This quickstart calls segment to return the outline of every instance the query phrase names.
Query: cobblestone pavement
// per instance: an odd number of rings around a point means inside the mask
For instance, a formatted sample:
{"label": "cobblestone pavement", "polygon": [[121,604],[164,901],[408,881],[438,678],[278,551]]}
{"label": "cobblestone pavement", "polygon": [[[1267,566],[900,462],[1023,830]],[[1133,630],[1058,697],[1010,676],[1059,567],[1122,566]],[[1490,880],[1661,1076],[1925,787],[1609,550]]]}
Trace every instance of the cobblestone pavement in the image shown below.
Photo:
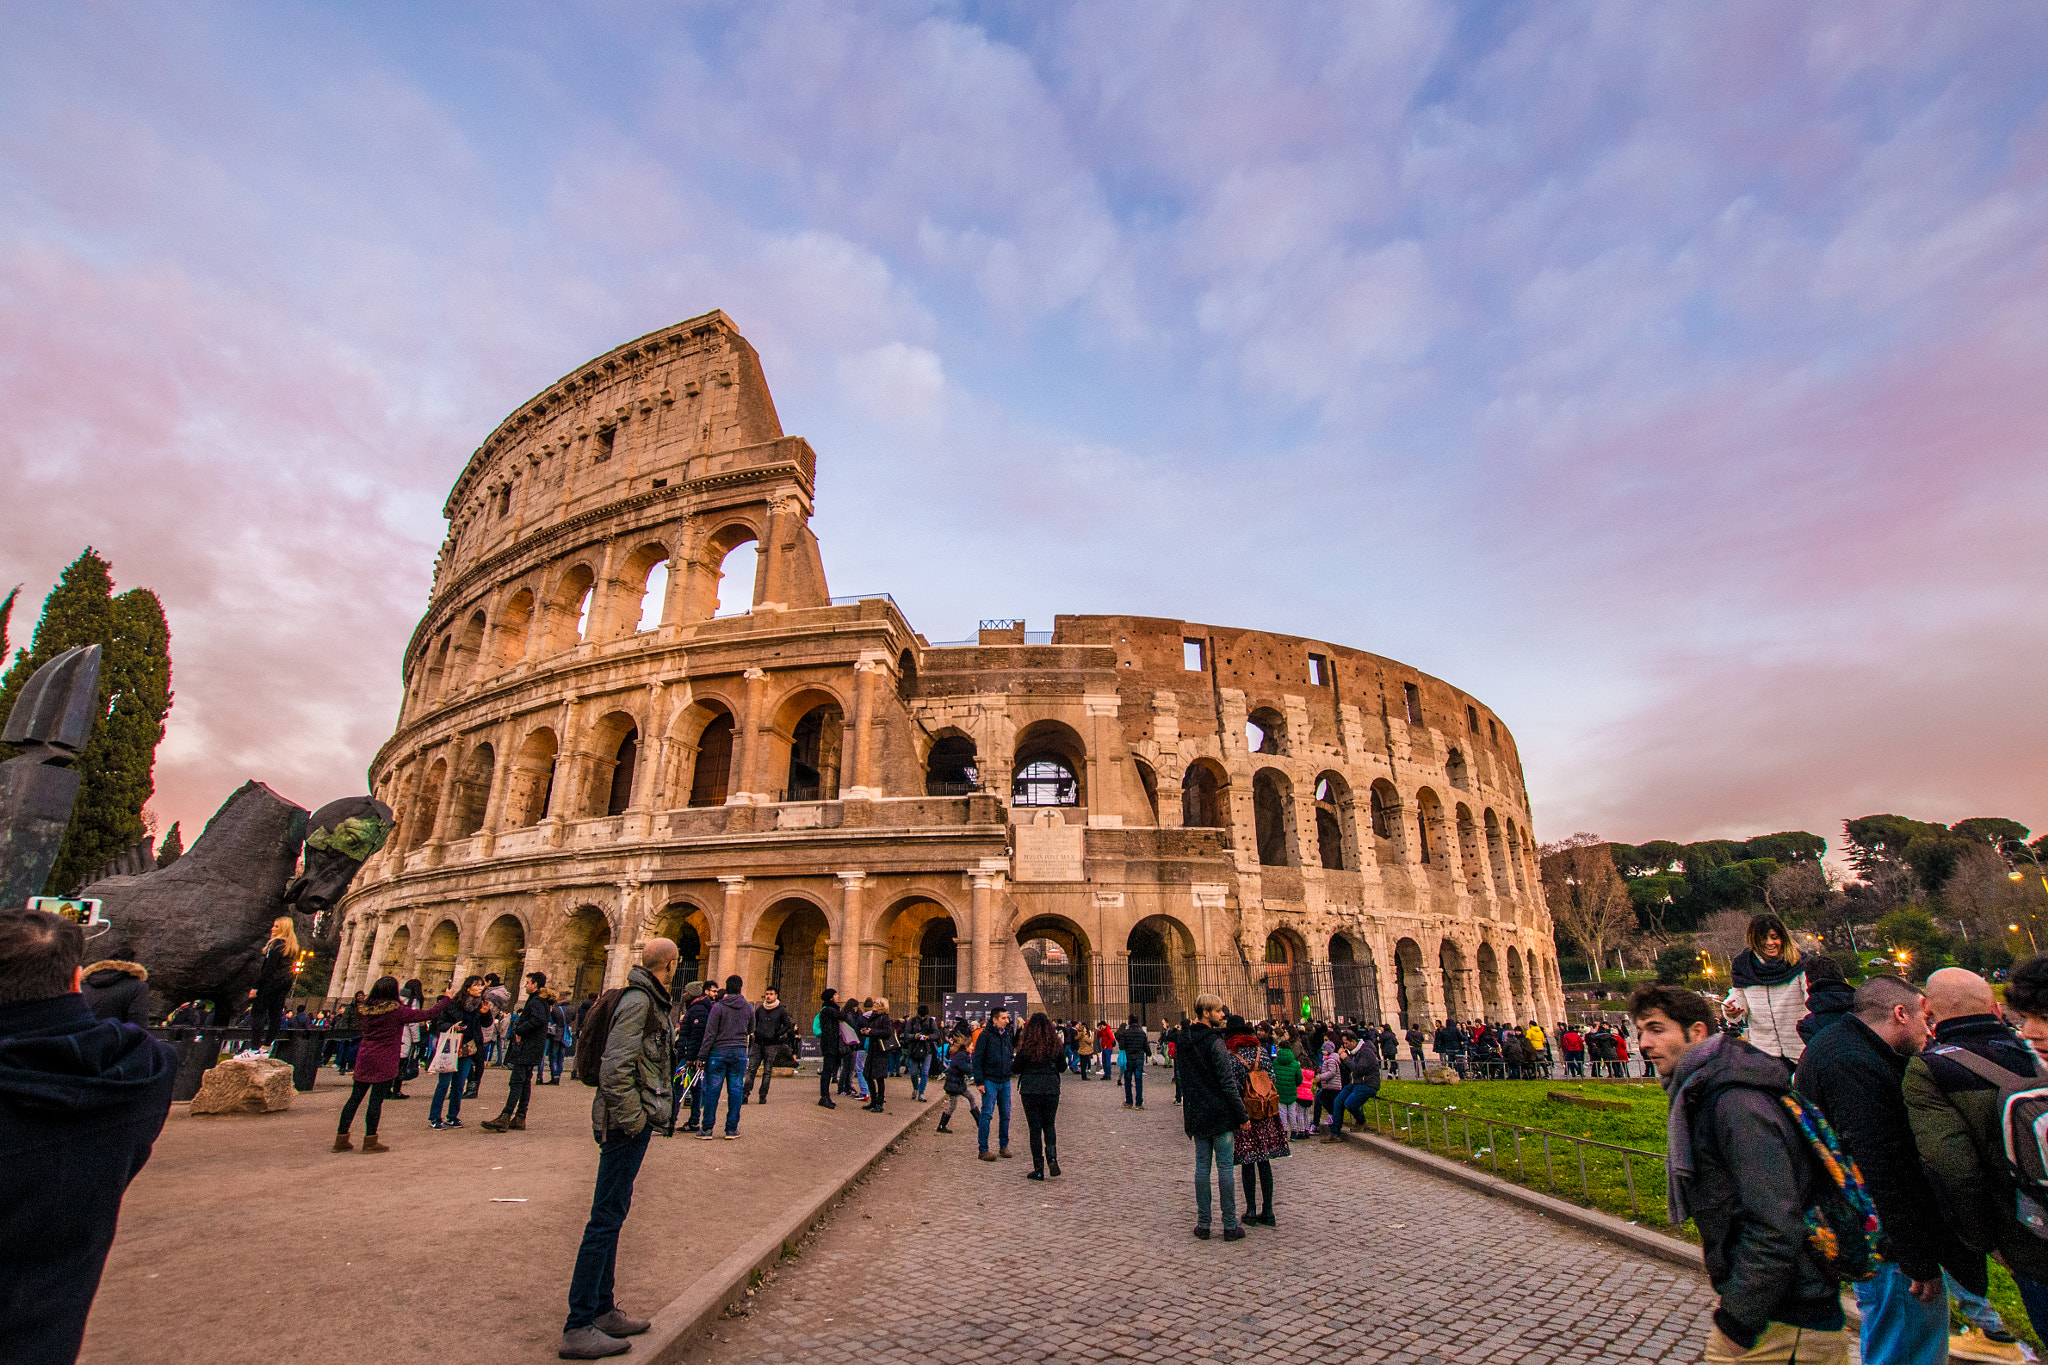
{"label": "cobblestone pavement", "polygon": [[1193,1237],[1192,1154],[1166,1072],[1155,1069],[1145,1111],[1123,1110],[1120,1086],[1067,1078],[1059,1112],[1063,1178],[1032,1183],[1021,1111],[1013,1114],[1013,1161],[977,1162],[973,1129],[938,1136],[933,1118],[913,1130],[756,1297],[747,1316],[722,1320],[681,1355],[694,1365],[833,1360],[967,1362],[1347,1362],[1449,1363],[1697,1361],[1713,1300],[1704,1277],[1603,1243],[1509,1203],[1457,1187],[1355,1148],[1300,1144],[1275,1166],[1277,1229],[1250,1229],[1242,1242]]}

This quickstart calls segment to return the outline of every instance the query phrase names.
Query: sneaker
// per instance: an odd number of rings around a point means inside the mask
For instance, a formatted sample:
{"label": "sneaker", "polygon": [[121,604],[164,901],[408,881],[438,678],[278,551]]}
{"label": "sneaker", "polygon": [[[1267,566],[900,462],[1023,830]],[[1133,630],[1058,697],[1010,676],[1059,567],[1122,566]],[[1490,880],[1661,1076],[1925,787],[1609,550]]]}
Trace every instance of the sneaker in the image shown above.
{"label": "sneaker", "polygon": [[738,1140],[739,1136],[737,1131],[723,1133],[724,1140]]}
{"label": "sneaker", "polygon": [[613,1337],[594,1326],[564,1332],[557,1355],[562,1359],[598,1359],[621,1354],[631,1350],[630,1342]]}
{"label": "sneaker", "polygon": [[716,1140],[717,1134],[707,1129],[702,1131],[698,1135],[701,1140]]}
{"label": "sneaker", "polygon": [[430,1128],[438,1130],[444,1126],[440,1120],[430,1120]]}
{"label": "sneaker", "polygon": [[1957,1361],[2020,1362],[2028,1358],[2009,1334],[2000,1333],[2008,1338],[2006,1342],[1999,1342],[1983,1329],[1971,1327],[1953,1334],[1950,1339],[1950,1358]]}
{"label": "sneaker", "polygon": [[446,1128],[459,1128],[464,1126],[461,1120],[455,1118],[451,1118],[444,1121],[442,1126]]}

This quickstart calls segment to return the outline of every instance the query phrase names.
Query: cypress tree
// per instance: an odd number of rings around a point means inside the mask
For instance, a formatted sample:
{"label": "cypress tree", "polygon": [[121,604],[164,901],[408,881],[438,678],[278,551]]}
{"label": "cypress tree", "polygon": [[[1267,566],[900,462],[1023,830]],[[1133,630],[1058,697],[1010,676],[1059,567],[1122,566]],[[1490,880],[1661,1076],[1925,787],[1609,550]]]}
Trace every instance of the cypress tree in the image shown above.
{"label": "cypress tree", "polygon": [[63,895],[114,856],[144,837],[141,809],[152,793],[154,756],[170,703],[168,629],[156,594],[138,588],[114,597],[110,564],[89,547],[65,571],[47,599],[30,648],[20,653],[0,684],[0,716],[10,712],[22,687],[38,668],[73,646],[99,642],[103,649],[99,684],[101,717],[77,763],[82,781],[71,823],[44,892]]}
{"label": "cypress tree", "polygon": [[156,866],[160,869],[168,866],[177,860],[184,852],[179,823],[174,821],[173,825],[163,838],[155,858]]}
{"label": "cypress tree", "polygon": [[[7,655],[9,622],[14,605],[20,589],[19,584],[0,600],[0,664],[4,664]],[[6,711],[0,709],[0,723],[4,723]]]}

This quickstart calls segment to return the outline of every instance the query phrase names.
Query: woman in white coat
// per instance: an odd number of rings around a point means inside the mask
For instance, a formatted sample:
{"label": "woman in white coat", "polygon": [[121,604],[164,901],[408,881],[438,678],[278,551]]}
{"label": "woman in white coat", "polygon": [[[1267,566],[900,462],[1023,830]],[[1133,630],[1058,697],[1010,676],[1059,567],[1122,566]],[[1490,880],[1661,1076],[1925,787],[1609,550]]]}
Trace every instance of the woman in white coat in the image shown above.
{"label": "woman in white coat", "polygon": [[1723,1014],[1732,1024],[1747,1020],[1747,1040],[1755,1047],[1795,1067],[1805,1048],[1797,1024],[1808,1012],[1806,972],[1799,953],[1783,923],[1774,913],[1752,917],[1746,936],[1749,947],[1735,957],[1732,966],[1733,987],[1723,1003]]}

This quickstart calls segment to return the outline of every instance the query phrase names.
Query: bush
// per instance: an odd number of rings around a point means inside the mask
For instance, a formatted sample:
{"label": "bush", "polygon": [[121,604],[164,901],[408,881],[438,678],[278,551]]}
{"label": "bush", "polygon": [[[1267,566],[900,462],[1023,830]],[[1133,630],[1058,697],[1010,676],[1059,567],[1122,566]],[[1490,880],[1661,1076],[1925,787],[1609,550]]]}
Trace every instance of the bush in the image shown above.
{"label": "bush", "polygon": [[1655,963],[1655,975],[1658,983],[1668,985],[1684,984],[1696,971],[1698,966],[1698,952],[1680,943],[1667,946],[1658,953]]}

